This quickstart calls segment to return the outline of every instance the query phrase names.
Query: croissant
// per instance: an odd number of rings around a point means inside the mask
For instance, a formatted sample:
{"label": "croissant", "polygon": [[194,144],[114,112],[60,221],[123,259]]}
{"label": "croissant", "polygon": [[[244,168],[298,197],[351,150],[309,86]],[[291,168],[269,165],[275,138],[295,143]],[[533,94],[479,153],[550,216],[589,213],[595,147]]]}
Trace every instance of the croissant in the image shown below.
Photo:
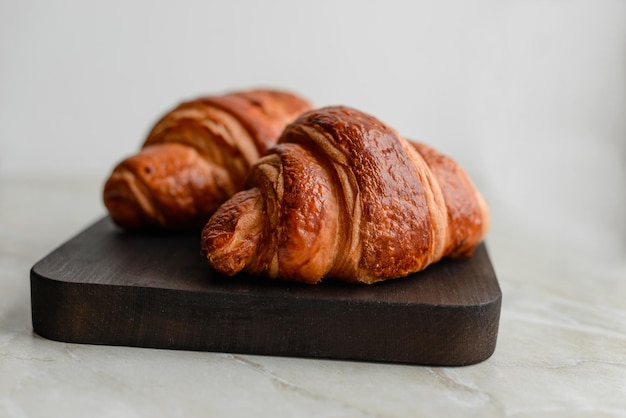
{"label": "croissant", "polygon": [[312,106],[307,101],[291,93],[273,90],[251,90],[218,96],[201,98],[181,104],[162,117],[152,129],[139,152],[118,164],[105,184],[103,194],[104,203],[113,221],[121,227],[129,229],[156,227],[174,230],[202,227],[214,211],[226,200],[243,187],[249,169],[268,148],[275,144],[286,125]]}
{"label": "croissant", "polygon": [[222,205],[210,219],[202,231],[202,253],[216,272],[230,276],[243,271],[253,274],[314,284],[326,277],[349,282],[369,284],[414,273],[446,256],[457,257],[469,256],[486,234],[489,220],[488,208],[464,170],[451,159],[423,144],[408,142],[394,130],[372,116],[347,107],[329,107],[304,113],[287,127],[276,145],[252,167],[246,189],[236,194]]}

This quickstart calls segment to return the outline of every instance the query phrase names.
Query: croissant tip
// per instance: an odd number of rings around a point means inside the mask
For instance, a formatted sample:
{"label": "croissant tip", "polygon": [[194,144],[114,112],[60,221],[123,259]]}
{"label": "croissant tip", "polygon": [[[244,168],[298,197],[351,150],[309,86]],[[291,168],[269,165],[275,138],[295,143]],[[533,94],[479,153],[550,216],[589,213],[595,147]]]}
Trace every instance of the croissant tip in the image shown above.
{"label": "croissant tip", "polygon": [[142,214],[136,203],[127,198],[121,194],[116,192],[114,192],[105,194],[104,201],[112,220],[119,226],[125,229],[137,229],[142,227],[144,223],[142,219]]}
{"label": "croissant tip", "polygon": [[103,200],[111,218],[117,225],[125,229],[139,229],[148,226],[145,221],[145,213],[138,200],[137,192],[129,183],[134,180],[130,173],[116,171],[111,176],[106,183],[103,192]]}
{"label": "croissant tip", "polygon": [[215,272],[221,275],[225,276],[230,277],[234,276],[242,270],[245,264],[244,261],[238,258],[226,259],[223,257],[212,257],[211,254],[205,254],[204,255],[211,269]]}

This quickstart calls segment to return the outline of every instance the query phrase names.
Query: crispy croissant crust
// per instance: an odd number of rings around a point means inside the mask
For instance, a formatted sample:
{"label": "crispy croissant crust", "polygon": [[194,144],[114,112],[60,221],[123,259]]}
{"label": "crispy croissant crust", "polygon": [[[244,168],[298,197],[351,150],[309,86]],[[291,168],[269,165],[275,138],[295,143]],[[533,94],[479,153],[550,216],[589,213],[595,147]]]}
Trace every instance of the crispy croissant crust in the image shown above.
{"label": "crispy croissant crust", "polygon": [[488,228],[488,208],[463,169],[451,159],[422,144],[408,142],[392,129],[373,117],[347,107],[330,107],[305,113],[285,129],[278,144],[254,165],[248,180],[248,189],[238,193],[222,205],[209,221],[202,232],[202,251],[213,268],[222,274],[233,275],[242,270],[253,274],[314,284],[326,277],[352,282],[371,283],[404,276],[420,270],[446,256],[468,256],[483,238]]}
{"label": "crispy croissant crust", "polygon": [[285,126],[312,106],[303,99],[290,93],[273,90],[251,90],[218,96],[201,98],[181,104],[161,118],[150,132],[139,153],[126,159],[116,166],[105,185],[103,196],[105,205],[115,223],[124,228],[133,229],[148,227],[158,227],[172,230],[202,227],[218,206],[243,187],[249,169],[269,148],[275,144]]}

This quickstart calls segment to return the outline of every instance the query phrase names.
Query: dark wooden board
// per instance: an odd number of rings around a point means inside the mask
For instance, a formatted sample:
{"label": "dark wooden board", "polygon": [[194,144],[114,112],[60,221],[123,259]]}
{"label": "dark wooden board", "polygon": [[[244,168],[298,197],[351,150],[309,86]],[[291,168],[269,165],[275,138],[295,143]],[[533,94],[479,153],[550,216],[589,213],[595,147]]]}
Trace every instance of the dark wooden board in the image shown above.
{"label": "dark wooden board", "polygon": [[501,292],[484,244],[478,248],[473,257],[463,260],[445,260],[409,277],[371,285],[352,285],[329,281],[313,286],[246,276],[228,278],[211,273],[199,252],[199,234],[129,233],[120,231],[105,217],[55,250],[31,268],[31,295],[33,328],[37,334],[50,339],[67,342],[238,353],[404,363],[445,366],[469,365],[487,359],[495,349],[501,305]]}

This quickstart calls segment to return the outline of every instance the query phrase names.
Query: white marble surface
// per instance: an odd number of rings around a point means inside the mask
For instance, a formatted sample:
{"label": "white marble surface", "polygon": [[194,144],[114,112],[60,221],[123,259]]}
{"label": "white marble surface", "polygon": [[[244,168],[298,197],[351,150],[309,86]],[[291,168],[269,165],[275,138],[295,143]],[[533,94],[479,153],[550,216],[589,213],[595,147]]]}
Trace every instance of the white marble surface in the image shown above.
{"label": "white marble surface", "polygon": [[46,340],[33,333],[30,316],[29,269],[40,258],[105,213],[99,199],[100,183],[98,179],[0,177],[0,417],[55,417],[78,416],[111,417],[265,416],[368,417],[459,416],[502,417],[593,417],[626,416],[626,264],[625,257],[594,258],[533,231],[516,231],[504,214],[494,210],[494,224],[487,240],[504,296],[498,342],[495,354],[482,364],[461,368],[444,368],[303,359],[69,344]]}

